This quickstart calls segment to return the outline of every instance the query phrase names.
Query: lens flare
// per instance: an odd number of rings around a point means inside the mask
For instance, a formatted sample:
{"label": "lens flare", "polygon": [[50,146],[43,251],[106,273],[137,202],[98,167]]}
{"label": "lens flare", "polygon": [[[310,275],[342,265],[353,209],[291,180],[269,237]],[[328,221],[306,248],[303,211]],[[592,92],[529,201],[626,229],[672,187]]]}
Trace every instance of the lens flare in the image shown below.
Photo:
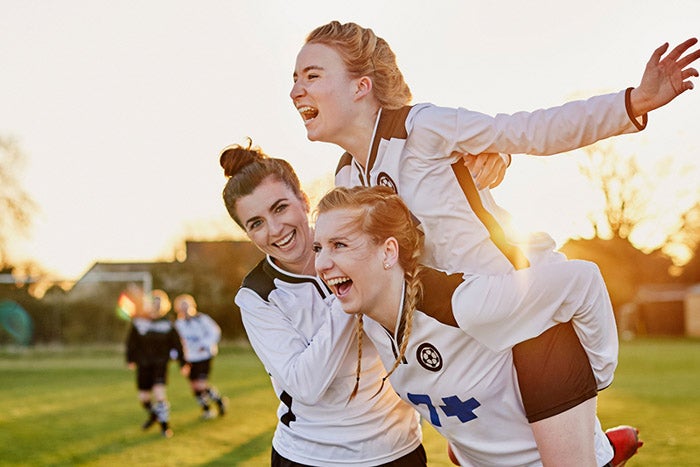
{"label": "lens flare", "polygon": [[8,300],[0,300],[0,330],[3,329],[9,333],[17,343],[25,346],[30,344],[33,336],[33,322],[31,318],[21,305],[14,301]]}
{"label": "lens flare", "polygon": [[125,292],[122,292],[117,300],[116,311],[117,316],[121,319],[128,321],[135,316],[136,312],[136,304],[129,297]]}

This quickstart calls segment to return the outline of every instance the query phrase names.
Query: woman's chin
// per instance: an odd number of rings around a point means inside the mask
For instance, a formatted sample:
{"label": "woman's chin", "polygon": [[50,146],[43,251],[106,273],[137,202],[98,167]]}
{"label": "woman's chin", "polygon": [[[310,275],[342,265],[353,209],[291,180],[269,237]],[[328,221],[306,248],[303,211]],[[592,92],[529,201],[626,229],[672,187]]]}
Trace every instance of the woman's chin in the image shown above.
{"label": "woman's chin", "polygon": [[344,301],[343,299],[340,299],[343,311],[348,314],[357,314],[361,312],[358,308],[348,301]]}

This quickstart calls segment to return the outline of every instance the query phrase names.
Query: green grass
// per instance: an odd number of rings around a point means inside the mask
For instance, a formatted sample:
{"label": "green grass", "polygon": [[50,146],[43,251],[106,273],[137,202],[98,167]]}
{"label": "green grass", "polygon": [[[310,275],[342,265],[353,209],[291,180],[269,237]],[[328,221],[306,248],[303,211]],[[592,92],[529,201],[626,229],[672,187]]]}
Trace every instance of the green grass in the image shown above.
{"label": "green grass", "polygon": [[599,416],[604,428],[623,423],[633,424],[638,427],[645,444],[633,461],[628,462],[627,466],[700,466],[700,339],[644,339],[622,343],[619,364],[613,385],[601,393],[599,399]]}
{"label": "green grass", "polygon": [[[171,365],[168,392],[172,407],[170,419],[176,436],[163,440],[155,426],[149,433],[139,429],[146,414],[136,400],[134,374],[125,368],[121,348],[35,349],[20,351],[0,351],[0,464],[4,466],[82,466],[146,465],[263,466],[269,464],[270,441],[275,427],[277,402],[262,366],[248,347],[227,345],[216,360],[212,380],[230,400],[230,410],[226,417],[203,421],[185,380],[177,371],[176,365]],[[604,428],[620,424],[634,424],[640,428],[645,445],[627,466],[700,466],[700,340],[682,339],[643,339],[622,343],[619,366],[613,386],[600,394],[599,415]],[[445,455],[445,443],[431,427],[424,426],[424,439],[430,466],[451,466]]]}

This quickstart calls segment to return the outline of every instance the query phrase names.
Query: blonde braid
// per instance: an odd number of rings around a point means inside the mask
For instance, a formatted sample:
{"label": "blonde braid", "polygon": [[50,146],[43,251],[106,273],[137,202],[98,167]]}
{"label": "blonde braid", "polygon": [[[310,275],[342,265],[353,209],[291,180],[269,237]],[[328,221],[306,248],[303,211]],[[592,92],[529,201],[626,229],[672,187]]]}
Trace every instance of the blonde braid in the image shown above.
{"label": "blonde braid", "polygon": [[406,284],[404,304],[402,311],[402,318],[405,322],[402,335],[400,337],[401,341],[398,355],[391,369],[383,379],[382,382],[390,377],[390,376],[400,364],[405,354],[412,328],[414,313],[420,300],[422,293],[422,285],[418,276],[420,267],[417,263],[417,258],[416,256],[414,268],[410,270],[406,270],[404,274]]}
{"label": "blonde braid", "polygon": [[[423,246],[423,237],[413,222],[413,216],[398,195],[389,188],[381,186],[354,188],[337,187],[326,194],[319,202],[316,211],[317,215],[336,209],[346,209],[355,210],[357,224],[359,229],[370,237],[377,246],[390,237],[396,238],[399,246],[398,264],[404,272],[405,289],[404,302],[401,312],[402,331],[399,346],[399,354],[392,367],[382,379],[381,385],[375,396],[381,392],[385,382],[401,363],[405,355],[412,329],[414,313],[422,295],[422,285],[419,278],[420,267],[419,262]],[[358,318],[358,362],[355,387],[349,400],[355,397],[359,389],[361,351],[363,318],[361,313]]]}
{"label": "blonde braid", "polygon": [[358,357],[357,361],[356,374],[356,380],[354,388],[348,400],[349,403],[356,395],[359,389],[359,384],[361,372],[362,347],[363,325],[363,314],[359,314],[357,320],[356,328],[357,334]]}

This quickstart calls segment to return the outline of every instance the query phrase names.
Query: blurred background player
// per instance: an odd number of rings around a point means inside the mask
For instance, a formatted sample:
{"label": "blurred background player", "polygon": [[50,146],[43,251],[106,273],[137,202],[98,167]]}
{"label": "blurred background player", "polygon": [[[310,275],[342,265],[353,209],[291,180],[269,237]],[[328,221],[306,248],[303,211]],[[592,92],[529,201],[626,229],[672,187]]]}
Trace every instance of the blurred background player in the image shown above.
{"label": "blurred background player", "polygon": [[174,434],[169,426],[169,415],[170,409],[166,394],[167,374],[167,367],[170,359],[179,359],[181,367],[185,364],[180,338],[171,321],[164,316],[170,309],[170,302],[166,293],[160,290],[156,290],[151,293],[150,300],[146,300],[144,312],[133,318],[126,345],[126,361],[130,369],[136,369],[138,394],[138,399],[149,415],[142,427],[145,431],[158,421],[161,427],[162,435],[169,438]]}
{"label": "blurred background player", "polygon": [[175,327],[180,336],[182,342],[186,364],[182,368],[181,373],[189,378],[190,386],[197,401],[203,411],[202,418],[207,419],[212,418],[214,414],[209,407],[213,401],[217,406],[219,416],[223,416],[225,412],[225,400],[208,382],[213,358],[217,355],[221,332],[219,325],[209,316],[198,311],[195,299],[190,294],[181,294],[174,299],[174,308],[177,315]]}

